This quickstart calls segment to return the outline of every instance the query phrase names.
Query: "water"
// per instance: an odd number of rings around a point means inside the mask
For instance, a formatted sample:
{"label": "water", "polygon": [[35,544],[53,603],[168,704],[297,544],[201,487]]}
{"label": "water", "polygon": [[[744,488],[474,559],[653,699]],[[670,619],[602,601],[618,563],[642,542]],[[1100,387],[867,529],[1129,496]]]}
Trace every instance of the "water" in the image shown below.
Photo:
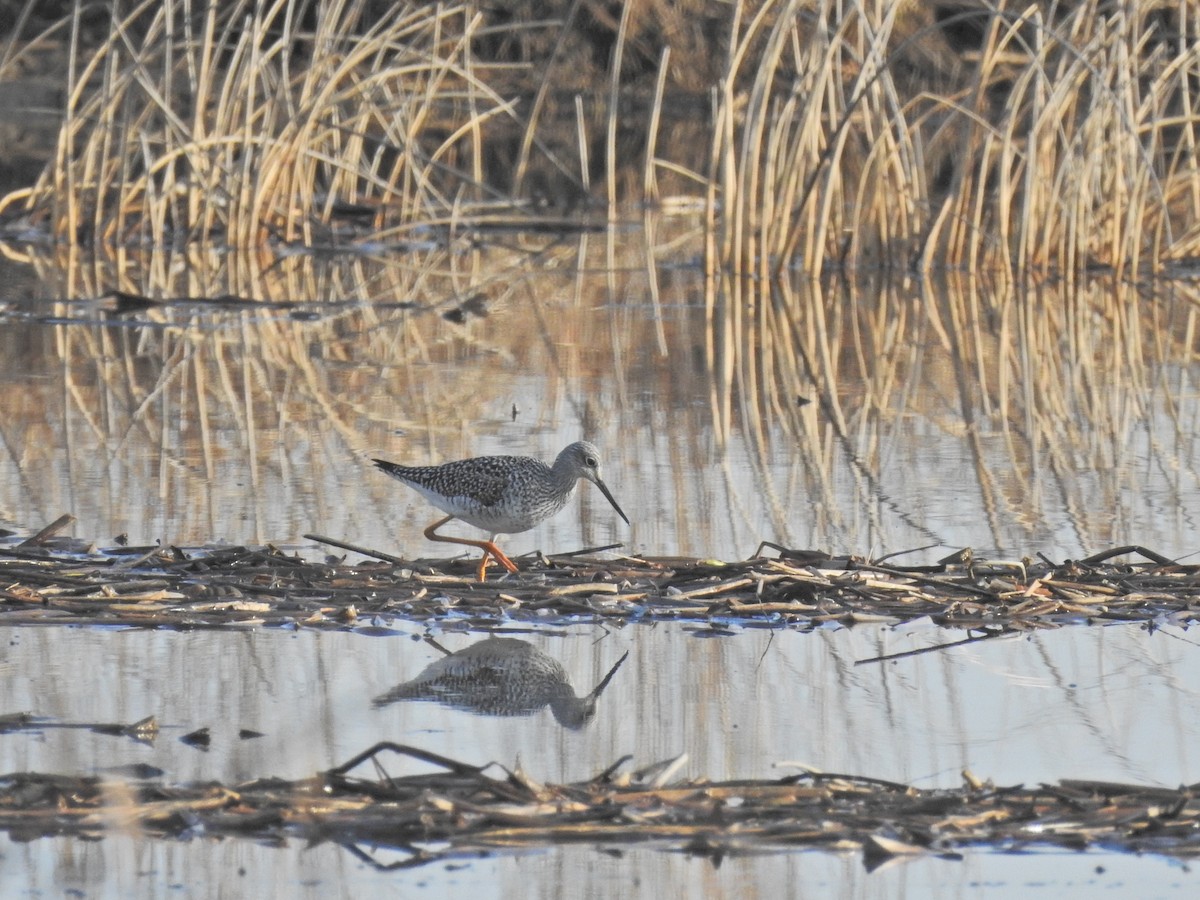
{"label": "water", "polygon": [[[561,727],[547,709],[526,717],[481,716],[434,702],[400,702],[375,710],[370,700],[442,656],[433,646],[406,635],[264,631],[186,633],[58,628],[9,629],[3,673],[12,709],[70,722],[131,722],[153,713],[163,728],[153,745],[79,730],[0,734],[0,770],[104,774],[107,769],[137,764],[159,767],[168,782],[310,776],[383,739],[412,744],[468,762],[519,765],[537,779],[561,782],[588,778],[629,752],[638,767],[687,752],[681,777],[771,778],[794,772],[797,764],[936,787],[956,786],[963,768],[1000,785],[1088,777],[1172,786],[1200,781],[1200,762],[1192,750],[1200,740],[1200,657],[1186,632],[1074,627],[975,644],[880,664],[855,661],[936,643],[944,637],[930,627],[829,629],[814,633],[749,631],[729,638],[700,638],[681,626],[659,625],[606,633],[592,627],[518,636],[562,662],[579,694],[590,689],[626,649],[631,655],[599,700],[596,718],[580,732]],[[867,876],[858,854],[786,853],[727,860],[718,871],[705,861],[634,847],[615,856],[580,848],[550,849],[497,859],[449,861],[409,872],[379,873],[341,848],[214,843],[199,836],[187,843],[136,841],[119,835],[96,844],[51,840],[6,845],[0,858],[3,875],[54,893],[104,883],[110,895],[179,896],[171,885],[182,879],[186,896],[208,881],[262,897],[284,884],[296,895],[347,896],[388,884],[508,896],[526,882],[536,896],[604,896],[629,883],[646,896],[675,884],[730,897],[746,881],[772,894],[798,883],[847,896],[886,896],[935,884],[964,893],[1014,897],[1027,890],[1122,890],[1121,883],[1178,897],[1188,881],[1180,867],[1165,860],[1047,851],[1013,857],[971,852],[964,863],[924,859]],[[207,753],[177,739],[200,726],[211,730]],[[449,651],[482,639],[479,634],[445,633],[437,639]],[[419,770],[417,765],[387,754],[381,758],[393,775]],[[364,849],[379,866],[404,858],[395,851]],[[241,740],[243,727],[264,735]]]}
{"label": "water", "polygon": [[[558,250],[552,264],[527,271],[498,250],[474,252],[487,313],[445,318],[470,292],[443,273],[425,283],[411,274],[428,260],[286,260],[248,289],[230,269],[153,268],[136,290],[169,298],[225,292],[306,302],[303,308],[228,309],[181,301],[122,316],[84,299],[104,292],[94,273],[8,266],[0,309],[0,524],[28,533],[68,511],[79,518],[72,533],[105,544],[124,533],[132,543],[295,542],[314,560],[330,550],[302,541],[308,531],[411,557],[451,552],[420,535],[438,513],[370,465],[372,455],[419,464],[484,453],[553,454],[582,436],[604,448],[604,477],[633,523],[628,529],[589,485],[558,518],[500,543],[512,555],[622,542],[630,553],[738,559],[762,542],[872,556],[918,548],[901,562],[928,562],[964,545],[1000,557],[1077,557],[1130,542],[1189,559],[1200,511],[1196,458],[1197,409],[1184,306],[1146,346],[1121,345],[1121,365],[1097,365],[1111,347],[1103,309],[1076,324],[1071,353],[1051,355],[1060,372],[1028,371],[1041,335],[968,334],[960,347],[905,319],[911,286],[881,287],[878,299],[814,296],[784,328],[766,303],[734,329],[706,325],[705,289],[684,233],[672,242],[675,266],[630,231]],[[581,695],[629,652],[585,730],[564,730],[547,709],[527,717],[487,718],[426,701],[372,708],[371,699],[438,659],[420,623],[393,622],[400,636],[253,629],[189,633],[51,628],[2,629],[7,707],[64,722],[133,722],[153,713],[164,729],[153,745],[73,729],[0,735],[0,770],[87,773],[140,762],[163,769],[167,781],[311,776],[384,739],[409,743],[468,762],[496,761],[553,782],[588,778],[628,752],[640,766],[687,753],[681,777],[773,778],[801,765],[934,787],[959,785],[963,768],[1000,785],[1085,777],[1172,786],[1199,781],[1196,637],[1178,628],[1072,627],[983,642],[883,663],[855,662],[962,638],[921,623],[709,636],[666,624],[518,635],[562,662]],[[1106,853],[967,854],[965,861],[916,860],[867,875],[857,854],[790,852],[709,862],[640,847],[609,853],[576,846],[381,874],[339,847],[266,847],[239,841],[152,842],[115,834],[98,843],[52,839],[0,843],[0,877],[34,894],[355,896],[383,886],[439,894],[578,896],[810,892],[851,897],[942,894],[1180,896],[1189,876],[1175,863]],[[207,753],[177,739],[203,726],[213,734]],[[438,633],[445,648],[456,651],[482,635]]]}
{"label": "water", "polygon": [[[421,464],[489,453],[533,454],[549,460],[567,443],[586,436],[604,449],[606,479],[634,524],[627,529],[593,490],[553,521],[505,542],[515,552],[566,550],[621,540],[631,552],[741,558],[765,539],[796,547],[875,555],[933,545],[913,563],[968,546],[988,555],[1074,558],[1132,542],[1176,558],[1190,555],[1200,514],[1199,409],[1187,343],[1166,339],[1127,350],[1141,365],[1092,371],[1111,336],[1101,329],[1074,361],[1087,375],[1086,405],[1056,372],[1014,370],[1010,356],[1039,349],[1032,343],[982,361],[956,384],[954,352],[910,325],[906,354],[881,346],[878,356],[850,364],[889,334],[890,321],[847,324],[804,350],[849,360],[807,377],[767,329],[724,343],[707,337],[701,272],[676,269],[659,289],[660,307],[645,304],[652,247],[626,233],[615,250],[622,267],[605,271],[597,245],[581,242],[557,267],[523,274],[520,287],[461,324],[443,316],[458,305],[438,293],[420,293],[422,310],[394,308],[413,288],[385,283],[395,267],[369,261],[318,268],[312,259],[289,259],[300,285],[282,293],[338,303],[312,321],[285,309],[222,309],[181,302],[121,317],[87,303],[36,303],[37,292],[54,297],[56,285],[22,288],[0,330],[0,385],[7,394],[0,463],[0,524],[31,531],[69,510],[80,519],[75,533],[101,542],[126,532],[133,542],[294,541],[312,531],[412,556],[445,552],[420,536],[437,512],[370,466],[371,456]],[[506,255],[481,252],[481,261],[511,278]],[[832,305],[827,315],[857,301],[817,294],[805,302]],[[1095,285],[1096,322],[1104,323],[1105,285]],[[192,293],[182,280],[156,289],[170,296]],[[1170,333],[1187,328],[1195,311],[1187,307]],[[335,284],[366,268],[362,285]],[[900,305],[903,285],[885,295]]]}
{"label": "water", "polygon": [[[657,625],[607,633],[588,627],[560,635],[516,634],[563,663],[578,693],[590,691],[627,649],[631,655],[599,699],[595,719],[580,732],[561,727],[547,708],[528,716],[483,716],[431,701],[400,701],[376,710],[370,701],[442,656],[429,645],[406,636],[370,637],[354,633],[248,630],[239,633],[37,628],[9,629],[4,669],[10,708],[69,722],[133,722],[153,713],[164,730],[154,745],[77,730],[49,730],[42,736],[0,735],[2,769],[95,773],[103,767],[147,763],[180,780],[304,777],[337,764],[379,740],[405,741],[470,763],[519,761],[544,780],[585,780],[629,752],[641,766],[687,752],[689,776],[771,778],[794,772],[796,764],[935,787],[958,786],[963,767],[1000,784],[1085,777],[1173,786],[1200,781],[1200,762],[1192,751],[1200,738],[1200,659],[1190,636],[1173,628],[1149,635],[1133,627],[1073,627],[972,644],[880,664],[855,662],[944,640],[933,628],[906,633],[877,625],[804,633],[750,631],[727,638],[700,638],[681,626]],[[212,729],[207,753],[176,740],[201,726]],[[448,650],[459,650],[483,636],[447,633],[437,639]],[[265,733],[261,738],[238,739],[240,728]]]}
{"label": "water", "polygon": [[[187,844],[142,843],[115,836],[97,844],[51,840],[32,845],[3,845],[0,873],[7,883],[18,877],[34,896],[67,892],[92,898],[212,897],[218,884],[230,894],[283,897],[358,897],[369,892],[385,891],[420,897],[442,896],[604,898],[680,895],[732,898],[781,894],[873,898],[904,896],[1069,897],[1184,897],[1194,889],[1194,876],[1186,869],[1151,858],[1103,856],[1095,853],[973,854],[960,863],[926,858],[867,875],[852,854],[798,853],[725,859],[719,869],[703,861],[636,848],[615,856],[577,848],[437,866],[416,871],[378,872],[330,846],[278,850],[240,843],[197,840]],[[102,884],[94,880],[98,870],[106,875]]]}

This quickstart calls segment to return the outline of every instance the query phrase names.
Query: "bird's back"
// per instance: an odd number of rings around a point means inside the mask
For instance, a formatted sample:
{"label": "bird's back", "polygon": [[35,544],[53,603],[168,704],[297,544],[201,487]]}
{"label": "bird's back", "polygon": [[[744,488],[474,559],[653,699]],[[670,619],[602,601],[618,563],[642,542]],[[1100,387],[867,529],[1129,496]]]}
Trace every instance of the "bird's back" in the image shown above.
{"label": "bird's back", "polygon": [[377,467],[418,491],[434,506],[472,525],[494,533],[516,533],[530,529],[563,507],[575,488],[563,492],[553,481],[550,467],[532,457],[510,456],[485,456],[451,462],[436,466],[412,467],[375,459]]}

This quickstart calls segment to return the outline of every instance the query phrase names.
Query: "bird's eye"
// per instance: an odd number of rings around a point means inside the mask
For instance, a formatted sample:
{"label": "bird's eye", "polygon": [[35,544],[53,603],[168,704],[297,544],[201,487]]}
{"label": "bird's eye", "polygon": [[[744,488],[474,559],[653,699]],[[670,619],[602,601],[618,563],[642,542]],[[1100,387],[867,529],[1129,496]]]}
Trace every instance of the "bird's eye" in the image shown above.
{"label": "bird's eye", "polygon": [[598,460],[591,456],[587,456],[585,459],[585,465],[589,467],[594,468],[598,466]]}

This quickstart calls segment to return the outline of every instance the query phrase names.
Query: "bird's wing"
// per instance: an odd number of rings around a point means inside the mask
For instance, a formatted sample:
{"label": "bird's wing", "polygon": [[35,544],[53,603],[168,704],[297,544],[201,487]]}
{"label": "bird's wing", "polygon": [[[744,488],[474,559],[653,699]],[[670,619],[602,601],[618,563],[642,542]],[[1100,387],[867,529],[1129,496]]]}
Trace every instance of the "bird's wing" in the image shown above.
{"label": "bird's wing", "polygon": [[462,472],[457,474],[465,475],[464,482],[469,482],[470,486],[469,497],[484,507],[490,507],[500,502],[508,488],[512,470],[493,458],[477,458],[461,461]]}

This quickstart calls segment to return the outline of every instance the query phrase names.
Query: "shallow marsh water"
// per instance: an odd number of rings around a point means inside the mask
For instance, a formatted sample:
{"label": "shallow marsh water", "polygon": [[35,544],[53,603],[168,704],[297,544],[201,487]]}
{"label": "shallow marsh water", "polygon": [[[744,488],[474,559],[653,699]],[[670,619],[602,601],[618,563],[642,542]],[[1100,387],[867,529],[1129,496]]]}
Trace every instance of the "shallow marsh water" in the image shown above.
{"label": "shallow marsh water", "polygon": [[[153,744],[77,730],[0,734],[0,770],[104,774],[121,766],[154,765],[171,781],[301,778],[339,763],[380,739],[409,743],[468,762],[517,765],[539,781],[585,780],[629,752],[639,767],[687,752],[679,777],[770,778],[794,772],[797,764],[936,787],[958,785],[963,768],[1000,785],[1082,777],[1173,786],[1200,780],[1193,749],[1200,740],[1200,658],[1189,636],[1171,628],[1150,636],[1126,627],[1062,629],[857,667],[854,661],[935,643],[942,637],[933,627],[826,629],[814,633],[750,631],[723,638],[702,638],[681,627],[661,625],[603,633],[592,627],[518,636],[561,661],[580,694],[589,690],[626,649],[631,656],[600,698],[595,718],[579,732],[561,727],[547,709],[526,717],[483,716],[427,701],[403,701],[375,710],[370,699],[416,674],[441,654],[409,635],[264,631],[190,633],[44,628],[10,629],[3,675],[11,705],[62,721],[130,722],[154,713],[164,728]],[[508,896],[525,879],[545,896],[617,895],[616,886],[639,882],[643,896],[678,883],[732,897],[746,881],[771,894],[795,882],[841,886],[841,896],[886,896],[898,886],[990,884],[997,896],[1016,896],[1033,884],[1108,886],[1126,876],[1169,893],[1183,876],[1179,867],[1161,859],[1130,860],[1102,852],[1021,854],[1019,864],[999,853],[970,853],[965,863],[929,859],[868,876],[858,854],[785,853],[726,860],[718,871],[703,861],[639,848],[616,855],[570,847],[521,854],[518,858],[444,862],[406,873],[378,873],[340,847],[263,847],[211,841],[198,833],[191,842],[138,844],[126,835],[72,847],[61,841],[7,842],[0,866],[11,877],[34,874],[41,888],[55,892],[112,879],[113,895],[133,884],[141,895],[177,895],[167,888],[186,868],[189,891],[197,892],[196,870],[223,886],[262,895],[267,885],[290,885],[316,896],[352,896],[367,885],[475,888],[490,896]],[[437,639],[450,651],[483,639],[478,634],[443,633]],[[207,752],[178,740],[200,726],[211,728]],[[383,757],[393,775],[413,771],[401,758]],[[404,858],[394,850],[371,854],[381,866]],[[242,740],[241,728],[264,734]]]}
{"label": "shallow marsh water", "polygon": [[0,871],[29,885],[34,896],[67,891],[90,898],[159,897],[209,897],[222,888],[227,894],[271,897],[354,898],[369,892],[399,892],[420,897],[466,896],[479,897],[614,898],[688,895],[721,898],[812,895],[887,899],[899,896],[1078,897],[1186,897],[1192,891],[1194,877],[1188,870],[1153,858],[1086,853],[971,854],[961,862],[925,858],[867,875],[855,854],[795,853],[725,859],[719,868],[679,855],[637,848],[614,855],[576,847],[450,864],[417,871],[377,872],[332,846],[280,849],[226,842],[152,843],[117,836],[98,842],[49,841],[6,848]]}
{"label": "shallow marsh water", "polygon": [[[629,552],[738,559],[762,542],[876,556],[926,546],[900,562],[928,562],[966,545],[985,555],[1076,557],[1130,542],[1185,559],[1195,551],[1197,405],[1190,345],[1195,305],[1163,298],[1161,337],[1111,350],[1111,317],[1139,314],[1122,303],[1073,320],[1069,347],[1030,369],[1055,320],[1031,324],[1031,298],[991,297],[1001,324],[956,343],[913,312],[970,306],[907,282],[849,298],[813,285],[785,330],[764,308],[731,323],[688,255],[696,233],[685,226],[664,251],[632,230],[534,253],[476,251],[439,262],[459,270],[430,286],[408,276],[418,259],[288,260],[257,281],[237,282],[237,267],[115,269],[42,266],[43,281],[18,268],[1,310],[0,524],[29,533],[68,510],[79,518],[73,533],[103,543],[124,532],[133,543],[298,542],[315,559],[329,550],[300,541],[310,531],[414,558],[445,553],[420,535],[437,513],[369,465],[371,455],[419,463],[499,451],[549,457],[582,435],[605,448],[605,478],[634,523],[628,530],[588,486],[560,517],[502,543],[514,554],[623,542]],[[306,777],[387,738],[469,761],[520,765],[538,780],[585,779],[630,752],[639,766],[687,753],[681,777],[777,777],[792,763],[934,787],[958,784],[962,768],[1001,784],[1077,777],[1174,785],[1200,781],[1197,638],[1178,628],[1068,627],[881,663],[855,662],[962,637],[920,623],[708,636],[667,625],[518,634],[561,661],[583,694],[628,650],[589,727],[568,732],[546,710],[526,718],[485,718],[424,701],[373,709],[370,700],[437,659],[420,623],[391,622],[392,635],[249,629],[191,633],[55,628],[4,629],[6,708],[64,721],[132,722],[152,713],[165,728],[153,746],[77,730],[0,734],[0,770],[84,773],[138,762],[162,768],[170,780]],[[525,888],[550,897],[688,891],[736,897],[800,886],[844,896],[951,893],[1181,892],[1188,877],[1167,861],[1104,855],[970,853],[962,863],[925,859],[866,875],[857,854],[783,853],[710,862],[642,849],[617,854],[569,848],[380,875],[340,848],[217,844],[200,837],[184,845],[114,836],[97,843],[4,840],[0,870],[36,891],[84,890],[99,895],[203,893],[197,871],[228,892],[282,885],[316,896],[351,895],[382,884],[503,896]],[[172,303],[116,314],[94,298],[115,286],[165,298],[231,293],[302,304],[285,307]],[[213,732],[207,753],[176,739],[202,726]],[[436,638],[454,651],[482,636],[441,632]],[[1025,331],[1005,330],[1015,303]]]}
{"label": "shallow marsh water", "polygon": [[[333,766],[379,740],[402,740],[468,762],[519,763],[541,780],[585,780],[629,752],[639,767],[687,752],[687,774],[715,779],[782,777],[801,765],[934,787],[958,784],[963,767],[999,784],[1076,777],[1175,785],[1200,781],[1200,767],[1191,750],[1200,739],[1200,657],[1187,634],[1170,628],[1150,636],[1129,627],[1080,627],[982,642],[884,663],[854,663],[941,642],[934,627],[899,630],[873,625],[805,632],[752,630],[725,637],[701,637],[688,628],[660,624],[606,633],[589,626],[554,634],[510,632],[562,662],[578,694],[590,690],[627,649],[631,656],[598,700],[596,717],[579,732],[561,726],[547,709],[528,716],[485,716],[430,701],[402,701],[373,709],[371,699],[417,674],[442,655],[426,643],[406,636],[252,630],[230,633],[38,628],[11,629],[3,670],[10,704],[60,722],[132,722],[153,713],[164,730],[153,744],[77,730],[48,729],[36,738],[1,734],[3,769],[84,772],[140,763],[154,765],[176,779],[302,778]],[[449,651],[484,639],[478,633],[444,633],[437,639]],[[201,727],[211,728],[212,744],[205,752],[177,740]],[[240,729],[262,732],[264,737],[239,739]]]}
{"label": "shallow marsh water", "polygon": [[[373,470],[371,456],[419,464],[490,453],[529,454],[549,460],[567,443],[585,436],[603,448],[605,478],[634,523],[627,529],[593,489],[552,521],[504,543],[516,553],[623,542],[627,552],[743,559],[764,539],[795,547],[874,556],[927,547],[904,563],[926,562],[967,545],[986,555],[1074,558],[1132,542],[1176,558],[1191,554],[1200,513],[1199,414],[1192,345],[1200,313],[1183,288],[1138,314],[1138,295],[1098,281],[1073,295],[1032,296],[1001,285],[985,297],[903,281],[876,284],[877,297],[801,281],[794,295],[735,296],[709,284],[695,265],[654,268],[660,254],[686,260],[698,231],[685,220],[672,241],[652,246],[636,230],[564,244],[543,239],[521,255],[506,249],[398,260],[285,258],[270,278],[252,281],[222,256],[216,273],[163,263],[140,280],[135,267],[58,272],[53,280],[30,283],[27,269],[4,273],[17,290],[0,304],[0,383],[7,399],[0,434],[0,525],[31,531],[69,511],[78,517],[75,534],[102,542],[125,532],[134,543],[291,542],[312,531],[414,558],[446,551],[420,535],[437,514],[418,496]],[[999,325],[947,335],[928,324],[961,309],[999,317]],[[119,313],[95,298],[116,286],[165,299],[162,305]],[[202,304],[169,298],[228,294],[281,303]],[[787,308],[781,319],[729,311],[738,300]],[[1065,336],[1058,309],[1066,303],[1088,307]],[[433,284],[414,283],[408,267],[434,266]],[[481,270],[459,285],[452,269],[473,265]]]}

